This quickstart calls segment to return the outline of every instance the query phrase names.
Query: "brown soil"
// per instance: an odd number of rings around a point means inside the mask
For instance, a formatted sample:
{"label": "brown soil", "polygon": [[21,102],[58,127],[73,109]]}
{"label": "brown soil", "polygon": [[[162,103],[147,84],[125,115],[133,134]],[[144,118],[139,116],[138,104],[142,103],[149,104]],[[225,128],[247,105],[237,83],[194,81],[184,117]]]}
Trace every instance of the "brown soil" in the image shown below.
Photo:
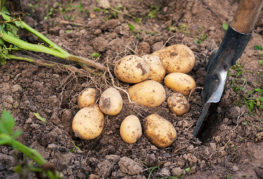
{"label": "brown soil", "polygon": [[[242,75],[236,75],[237,68],[231,69],[225,91],[218,108],[218,125],[215,133],[203,143],[192,136],[194,127],[202,109],[201,91],[199,87],[188,99],[191,105],[190,112],[182,116],[176,116],[169,111],[167,101],[157,108],[148,108],[129,103],[126,93],[120,91],[124,100],[124,105],[120,114],[116,116],[105,116],[106,121],[102,135],[94,140],[85,141],[75,136],[71,128],[72,119],[78,110],[77,97],[84,88],[95,87],[100,93],[106,88],[115,85],[126,90],[130,85],[121,82],[107,73],[103,74],[88,73],[84,74],[58,67],[52,69],[18,61],[8,61],[6,65],[0,67],[0,109],[4,108],[11,111],[15,117],[17,129],[21,129],[23,133],[19,140],[26,145],[35,149],[51,163],[67,178],[163,178],[181,176],[187,178],[263,178],[262,136],[259,136],[263,129],[262,111],[256,109],[251,113],[242,101],[244,94],[253,89],[258,88],[263,89],[263,69],[258,62],[259,58],[258,51],[254,50],[254,45],[263,45],[263,15],[262,13],[252,38],[245,52],[239,62],[242,69]],[[53,0],[45,1],[23,0],[24,19],[27,23],[46,35],[60,46],[74,54],[88,57],[107,66],[112,74],[115,61],[126,55],[133,54],[142,55],[151,53],[165,46],[181,43],[186,45],[192,49],[196,58],[195,68],[189,74],[195,78],[198,87],[203,86],[205,74],[206,56],[218,47],[225,32],[222,27],[223,23],[231,22],[234,13],[237,7],[237,1],[218,0],[186,1],[174,0],[170,1],[162,0],[145,1],[115,0],[109,1],[111,9],[102,10],[108,0],[72,1]],[[136,114],[142,122],[145,117],[153,113],[157,113],[174,124],[178,136],[175,142],[168,148],[156,148],[144,135],[134,144],[127,144],[122,141],[119,132],[121,121],[130,114]],[[25,162],[22,155],[16,155],[10,147],[0,146],[0,178],[19,178],[14,172],[14,166],[19,162]],[[35,38],[24,33],[23,38],[35,43],[40,42]],[[38,113],[48,121],[44,123],[35,117],[33,113]],[[97,52],[102,55],[96,60],[91,57],[92,52]],[[52,60],[61,61],[45,55],[40,55],[44,58]],[[168,97],[172,92],[169,88],[165,88]],[[236,87],[244,87],[243,91],[235,91]],[[141,23],[137,23],[134,17],[141,19]],[[28,177],[36,177],[32,172]],[[203,34],[208,36],[201,41]],[[118,12],[114,10],[119,7]]]}

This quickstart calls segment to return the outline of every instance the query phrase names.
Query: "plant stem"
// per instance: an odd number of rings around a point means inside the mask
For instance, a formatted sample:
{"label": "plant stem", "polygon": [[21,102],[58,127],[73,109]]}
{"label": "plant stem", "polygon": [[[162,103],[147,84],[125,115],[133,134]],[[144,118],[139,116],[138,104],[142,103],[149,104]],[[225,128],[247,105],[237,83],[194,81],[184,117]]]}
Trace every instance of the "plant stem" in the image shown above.
{"label": "plant stem", "polygon": [[50,63],[48,63],[43,60],[36,60],[31,58],[18,56],[14,55],[11,55],[9,54],[5,57],[8,59],[20,60],[25,61],[32,63],[36,63],[35,64],[47,67],[52,67],[56,64]]}
{"label": "plant stem", "polygon": [[40,39],[47,43],[50,47],[55,49],[60,52],[68,56],[69,54],[68,52],[64,50],[56,44],[50,40],[41,33],[37,31],[24,22],[22,21],[20,21],[22,28],[23,28],[30,32]]}
{"label": "plant stem", "polygon": [[97,69],[104,71],[106,71],[106,67],[105,66],[101,64],[88,59],[84,57],[72,55],[69,55],[67,58],[68,60],[73,61],[80,63],[85,64],[89,66],[91,66]]}
{"label": "plant stem", "polygon": [[0,36],[3,40],[7,42],[15,45],[20,48],[24,50],[28,50],[32,51],[45,53],[61,58],[66,59],[67,57],[67,55],[61,53],[56,50],[49,48],[43,45],[33,44],[27,42],[20,39],[7,34],[2,32],[1,31]]}

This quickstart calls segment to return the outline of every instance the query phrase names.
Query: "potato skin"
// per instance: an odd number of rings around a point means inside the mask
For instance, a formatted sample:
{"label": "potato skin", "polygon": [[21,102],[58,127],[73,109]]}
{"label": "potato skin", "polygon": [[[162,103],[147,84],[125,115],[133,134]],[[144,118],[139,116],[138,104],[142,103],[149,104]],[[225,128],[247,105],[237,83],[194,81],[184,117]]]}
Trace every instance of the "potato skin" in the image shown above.
{"label": "potato skin", "polygon": [[131,100],[139,104],[150,107],[155,107],[160,105],[165,101],[166,97],[166,93],[164,88],[163,85],[153,80],[147,80],[133,86],[128,89],[128,92],[130,96]]}
{"label": "potato skin", "polygon": [[162,49],[153,53],[153,55],[155,55],[159,56],[165,69],[166,69],[167,73],[178,72],[187,73],[191,71],[194,66],[195,62],[195,57],[191,49],[188,47],[182,44],[177,44],[175,45],[169,46]]}
{"label": "potato skin", "polygon": [[100,110],[97,104],[93,104],[95,105],[88,106],[81,109],[77,112],[73,119],[72,126],[72,128],[75,134],[75,136],[82,138],[80,139],[90,140],[95,138],[99,136],[101,133],[103,129],[104,125],[104,116],[102,112]]}
{"label": "potato skin", "polygon": [[188,95],[192,89],[194,89],[196,86],[195,80],[190,76],[186,74],[177,72],[175,72],[167,75],[164,80],[164,84],[169,88],[170,88],[175,91],[183,94],[184,95]]}
{"label": "potato skin", "polygon": [[137,83],[147,79],[148,78],[150,73],[150,69],[149,65],[145,60],[140,57],[133,55],[129,55],[122,58],[118,61],[116,63],[114,69],[114,73],[117,78],[122,81],[128,83]]}
{"label": "potato skin", "polygon": [[162,81],[164,77],[166,72],[159,57],[158,56],[150,55],[146,55],[142,56],[143,60],[144,58],[145,60],[150,66],[150,72],[149,79],[154,80],[158,82],[161,82]]}
{"label": "potato skin", "polygon": [[142,129],[140,121],[137,116],[133,115],[128,115],[122,122],[120,128],[120,132],[121,138],[122,138],[124,142],[131,144],[136,142],[142,135]]}
{"label": "potato skin", "polygon": [[167,102],[170,110],[174,113],[179,116],[184,114],[188,112],[190,108],[190,105],[185,96],[184,96],[180,93],[173,93],[172,95],[168,97]]}
{"label": "potato skin", "polygon": [[161,148],[170,146],[175,140],[176,138],[176,131],[173,125],[167,120],[157,114],[151,114],[144,119],[144,130],[147,136],[151,141],[153,144]]}
{"label": "potato skin", "polygon": [[84,107],[86,107],[95,103],[96,99],[96,89],[92,88],[88,88],[84,90],[83,90],[78,97],[78,106],[80,109]]}
{"label": "potato skin", "polygon": [[117,115],[122,110],[123,102],[121,95],[119,91],[112,87],[111,87],[107,89],[101,94],[101,95],[99,103],[100,110],[104,113],[110,115]]}

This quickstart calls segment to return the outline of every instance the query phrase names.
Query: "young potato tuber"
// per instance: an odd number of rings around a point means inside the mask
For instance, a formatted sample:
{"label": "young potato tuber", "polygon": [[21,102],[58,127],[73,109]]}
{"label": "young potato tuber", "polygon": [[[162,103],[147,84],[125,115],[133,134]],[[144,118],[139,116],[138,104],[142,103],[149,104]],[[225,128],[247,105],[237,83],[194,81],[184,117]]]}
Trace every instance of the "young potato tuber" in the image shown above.
{"label": "young potato tuber", "polygon": [[194,89],[196,86],[196,84],[193,78],[190,76],[186,74],[177,72],[175,72],[167,75],[164,80],[164,84],[169,88],[170,88],[175,91],[183,94],[184,95],[188,95],[192,89]]}
{"label": "young potato tuber", "polygon": [[130,96],[131,100],[139,104],[150,107],[155,107],[160,105],[165,101],[166,97],[166,93],[164,88],[163,85],[153,80],[146,80],[146,81],[139,83],[133,86],[128,89],[128,92]]}
{"label": "young potato tuber", "polygon": [[114,71],[116,77],[120,80],[124,82],[131,83],[137,83],[147,79],[148,78],[150,73],[150,69],[149,65],[143,58],[133,55],[129,55],[122,58],[115,64]]}
{"label": "young potato tuber", "polygon": [[112,87],[106,89],[101,95],[99,103],[99,106],[102,112],[109,115],[117,115],[121,110],[123,105],[123,101],[121,95],[119,91]]}
{"label": "young potato tuber", "polygon": [[150,66],[150,72],[149,79],[154,80],[158,82],[161,82],[163,79],[165,75],[165,68],[164,68],[160,59],[158,56],[150,55],[146,55],[142,56],[143,60],[144,58],[145,60]]}
{"label": "young potato tuber", "polygon": [[92,88],[88,88],[84,90],[83,90],[79,96],[78,97],[78,106],[80,109],[84,107],[86,107],[95,103],[96,99],[96,89]]}
{"label": "young potato tuber", "polygon": [[144,129],[147,136],[151,141],[153,144],[159,147],[167,147],[169,146],[175,141],[176,137],[176,131],[173,125],[167,120],[157,114],[151,114],[144,119]]}
{"label": "young potato tuber", "polygon": [[188,101],[185,96],[184,96],[180,93],[173,93],[172,95],[168,97],[167,102],[170,110],[174,113],[179,116],[184,114],[188,112],[190,108],[190,105]]}
{"label": "young potato tuber", "polygon": [[72,128],[75,134],[75,136],[82,138],[80,139],[90,140],[95,138],[99,136],[101,133],[103,129],[104,125],[104,116],[102,112],[100,110],[97,104],[93,104],[95,105],[88,106],[81,109],[77,112],[73,119],[72,126]]}
{"label": "young potato tuber", "polygon": [[140,121],[135,115],[128,115],[122,122],[120,128],[120,132],[121,138],[122,138],[124,142],[131,144],[136,142],[142,135],[142,129]]}
{"label": "young potato tuber", "polygon": [[169,46],[155,52],[152,54],[159,56],[165,69],[166,69],[167,73],[178,72],[187,73],[191,71],[194,66],[195,62],[195,57],[191,49],[188,47],[182,44],[177,44],[175,45]]}

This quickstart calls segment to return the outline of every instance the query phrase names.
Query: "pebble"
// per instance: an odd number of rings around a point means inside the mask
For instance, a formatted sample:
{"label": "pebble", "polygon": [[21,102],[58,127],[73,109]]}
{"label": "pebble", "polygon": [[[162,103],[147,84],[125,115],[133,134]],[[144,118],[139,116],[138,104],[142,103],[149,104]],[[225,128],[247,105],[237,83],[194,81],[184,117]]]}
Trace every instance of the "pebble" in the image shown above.
{"label": "pebble", "polygon": [[101,7],[105,9],[106,9],[110,8],[110,2],[107,0],[99,0],[98,2],[100,7]]}
{"label": "pebble", "polygon": [[89,179],[100,179],[100,176],[94,174],[90,174],[89,177]]}
{"label": "pebble", "polygon": [[166,176],[170,176],[171,174],[170,170],[167,168],[162,168],[160,172],[159,171],[158,175],[163,177]]}
{"label": "pebble", "polygon": [[19,85],[13,85],[11,88],[12,93],[18,92],[22,92],[22,87]]}
{"label": "pebble", "polygon": [[214,143],[210,143],[210,146],[213,151],[216,151],[216,144]]}
{"label": "pebble", "polygon": [[185,174],[185,170],[184,170],[179,167],[175,167],[177,168],[173,168],[171,172],[172,172],[172,175],[176,176],[180,176],[184,174]]}
{"label": "pebble", "polygon": [[121,171],[124,173],[131,175],[134,175],[139,174],[143,172],[143,169],[138,163],[131,159],[127,157],[122,157],[118,163],[119,166]]}
{"label": "pebble", "polygon": [[239,169],[235,164],[232,168],[233,171],[235,172],[239,170]]}
{"label": "pebble", "polygon": [[153,44],[152,48],[153,52],[160,50],[163,46],[163,41],[159,41],[161,42],[157,42]]}
{"label": "pebble", "polygon": [[156,146],[152,145],[151,146],[151,150],[157,150],[158,148]]}

